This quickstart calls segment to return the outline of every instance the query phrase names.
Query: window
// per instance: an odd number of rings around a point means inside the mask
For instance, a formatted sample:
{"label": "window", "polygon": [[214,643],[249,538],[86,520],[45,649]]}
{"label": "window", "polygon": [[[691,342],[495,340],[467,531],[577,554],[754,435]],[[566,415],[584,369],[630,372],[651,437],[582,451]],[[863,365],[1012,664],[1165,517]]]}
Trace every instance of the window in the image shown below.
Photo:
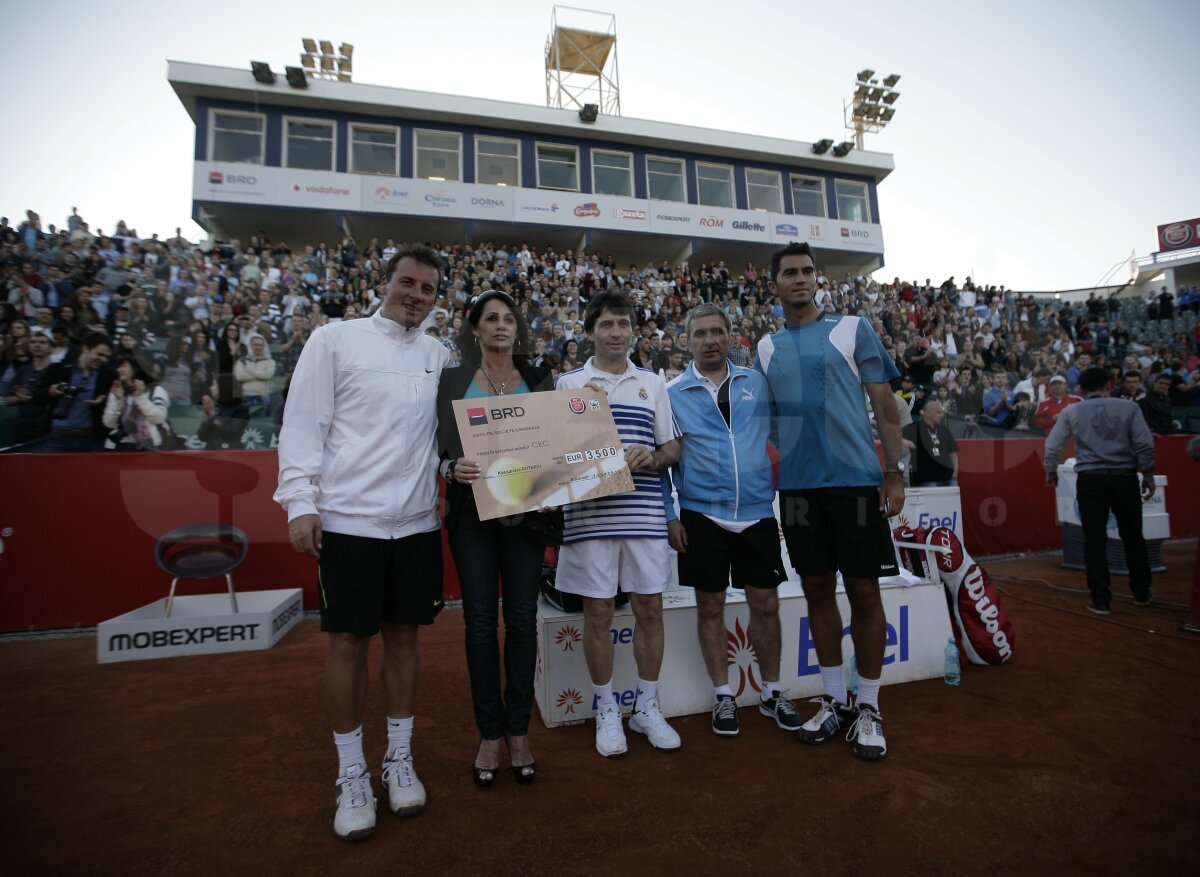
{"label": "window", "polygon": [[633,197],[632,173],[632,154],[599,150],[592,150],[593,192],[597,194]]}
{"label": "window", "polygon": [[418,129],[415,133],[416,141],[416,178],[443,181],[457,181],[461,179],[461,135],[453,132],[423,131]]}
{"label": "window", "polygon": [[747,199],[749,209],[779,213],[783,213],[781,178],[780,172],[750,169],[746,169]]}
{"label": "window", "polygon": [[483,184],[514,186],[520,186],[519,166],[520,146],[519,141],[488,137],[476,137],[476,182]]}
{"label": "window", "polygon": [[730,208],[734,207],[733,188],[733,168],[725,165],[716,165],[697,162],[698,201],[701,205]]}
{"label": "window", "polygon": [[647,157],[648,197],[653,200],[686,202],[686,193],[684,178],[685,164],[683,160],[658,157]]}
{"label": "window", "polygon": [[284,167],[318,170],[334,170],[334,125],[333,121],[306,119],[295,119],[287,118],[285,122],[285,136]]}
{"label": "window", "polygon": [[577,147],[537,144],[537,158],[538,188],[579,191],[578,159]]}
{"label": "window", "polygon": [[794,214],[822,217],[826,217],[826,205],[823,179],[793,175],[790,180],[793,202]]}
{"label": "window", "polygon": [[258,114],[214,111],[212,115],[209,154],[209,160],[217,162],[245,163],[262,164],[264,159],[264,138],[265,116]]}
{"label": "window", "polygon": [[867,184],[839,179],[835,181],[835,194],[838,214],[838,218],[850,221],[867,223],[871,222],[867,192]]}
{"label": "window", "polygon": [[398,176],[398,142],[399,130],[394,127],[385,127],[357,124],[350,124],[351,145],[350,156],[350,171],[354,173]]}

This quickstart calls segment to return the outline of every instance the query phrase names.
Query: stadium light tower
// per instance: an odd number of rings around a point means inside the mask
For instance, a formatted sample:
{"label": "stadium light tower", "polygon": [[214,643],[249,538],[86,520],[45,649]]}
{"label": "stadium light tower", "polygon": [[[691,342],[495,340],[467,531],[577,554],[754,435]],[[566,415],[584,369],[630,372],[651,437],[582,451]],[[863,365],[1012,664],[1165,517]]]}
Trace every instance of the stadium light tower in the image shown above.
{"label": "stadium light tower", "polygon": [[331,40],[315,40],[311,38],[302,38],[301,66],[309,78],[349,82],[352,75],[352,59],[354,46],[345,42],[335,49]]}
{"label": "stadium light tower", "polygon": [[845,128],[854,133],[854,146],[861,151],[864,147],[864,136],[866,132],[875,133],[881,131],[891,122],[895,115],[894,105],[900,94],[895,87],[901,77],[896,73],[883,78],[882,83],[875,76],[875,70],[867,68],[856,74],[855,89],[849,104],[844,103]]}
{"label": "stadium light tower", "polygon": [[594,123],[598,115],[620,116],[616,28],[614,15],[562,6],[554,6],[545,51],[547,107],[579,110],[581,122]]}

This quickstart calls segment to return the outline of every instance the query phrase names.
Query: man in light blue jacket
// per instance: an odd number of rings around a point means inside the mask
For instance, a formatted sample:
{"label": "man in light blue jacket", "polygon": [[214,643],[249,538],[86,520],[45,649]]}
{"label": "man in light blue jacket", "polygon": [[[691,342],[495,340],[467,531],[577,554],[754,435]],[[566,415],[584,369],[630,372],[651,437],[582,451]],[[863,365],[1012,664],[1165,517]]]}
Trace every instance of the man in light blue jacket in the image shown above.
{"label": "man in light blue jacket", "polygon": [[707,302],[691,312],[685,329],[694,362],[667,386],[678,433],[682,434],[682,456],[671,471],[681,510],[677,517],[672,503],[667,503],[669,544],[678,552],[679,582],[696,590],[699,643],[714,690],[712,729],[720,736],[735,736],[739,729],[735,694],[729,683],[724,609],[728,585],[744,590],[750,611],[749,638],[757,657],[762,680],[759,710],[785,731],[796,732],[803,722],[779,684],[781,640],[777,587],[786,577],[781,558],[779,532],[772,505],[775,493],[773,473],[767,448],[771,435],[771,416],[766,379],[756,371],[735,365],[728,359],[731,330],[729,318],[719,305]]}

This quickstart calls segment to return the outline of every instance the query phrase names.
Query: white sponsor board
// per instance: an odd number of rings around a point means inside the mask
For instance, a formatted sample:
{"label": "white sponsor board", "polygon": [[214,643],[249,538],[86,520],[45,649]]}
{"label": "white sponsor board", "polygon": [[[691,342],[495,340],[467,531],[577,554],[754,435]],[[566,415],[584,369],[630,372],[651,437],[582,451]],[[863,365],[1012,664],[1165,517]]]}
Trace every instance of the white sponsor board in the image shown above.
{"label": "white sponsor board", "polygon": [[237,593],[239,613],[232,613],[228,593],[177,596],[173,602],[171,618],[165,618],[166,598],[101,623],[97,629],[97,655],[100,663],[142,660],[178,656],[268,649],[280,640],[303,616],[303,595],[299,588]]}
{"label": "white sponsor board", "polygon": [[771,244],[805,241],[822,248],[883,253],[882,227],[876,224],[614,196],[446,181],[302,170],[255,165],[199,161],[194,164],[194,198],[199,201],[345,210],[359,212],[515,222],[729,240]]}
{"label": "white sponsor board", "polygon": [[[1160,540],[1170,538],[1170,528],[1165,499],[1166,476],[1155,476],[1156,492],[1149,500],[1144,500],[1142,505],[1143,535],[1145,539]],[[1060,523],[1082,526],[1076,490],[1076,474],[1072,460],[1069,464],[1058,466],[1058,484],[1056,488],[1056,504],[1057,516]],[[1120,539],[1115,515],[1110,511],[1107,523],[1107,534],[1110,539]]]}
{"label": "white sponsor board", "polygon": [[924,528],[928,531],[936,527],[946,527],[952,529],[961,543],[966,546],[963,528],[960,491],[958,487],[906,487],[904,506],[900,514],[888,520],[893,530],[902,526],[908,526],[913,529]]}
{"label": "white sponsor board", "polygon": [[[882,681],[887,684],[941,677],[944,672],[944,649],[951,628],[941,583],[923,582],[912,585],[880,588],[888,625]],[[538,656],[534,698],[547,727],[584,721],[595,715],[594,695],[582,649],[583,615],[563,613],[541,600],[538,613]],[[688,588],[664,593],[665,654],[660,676],[659,703],[667,717],[703,713],[711,710],[713,693],[697,641],[694,591]],[[782,636],[781,683],[794,699],[814,696],[823,692],[804,596],[798,584],[789,581],[779,587]],[[725,618],[729,682],[741,707],[755,704],[763,680],[748,637],[749,610],[741,591],[728,591]],[[613,689],[623,711],[630,712],[635,701],[637,672],[632,649],[636,631],[630,607],[616,611],[611,631],[614,648]],[[847,625],[842,640],[843,657],[847,667],[854,649]],[[838,593],[838,604],[848,626],[850,608],[844,593]]]}

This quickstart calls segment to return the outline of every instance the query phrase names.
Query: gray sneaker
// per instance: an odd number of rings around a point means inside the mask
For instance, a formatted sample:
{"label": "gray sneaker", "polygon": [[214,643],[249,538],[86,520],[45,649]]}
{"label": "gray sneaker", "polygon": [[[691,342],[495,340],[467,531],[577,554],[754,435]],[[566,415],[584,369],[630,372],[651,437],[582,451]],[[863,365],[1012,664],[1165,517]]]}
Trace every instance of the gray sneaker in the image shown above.
{"label": "gray sneaker", "polygon": [[804,723],[791,700],[783,692],[779,693],[768,700],[759,699],[759,710],[761,714],[774,720],[777,726],[781,729],[788,732],[796,732],[800,730]]}

